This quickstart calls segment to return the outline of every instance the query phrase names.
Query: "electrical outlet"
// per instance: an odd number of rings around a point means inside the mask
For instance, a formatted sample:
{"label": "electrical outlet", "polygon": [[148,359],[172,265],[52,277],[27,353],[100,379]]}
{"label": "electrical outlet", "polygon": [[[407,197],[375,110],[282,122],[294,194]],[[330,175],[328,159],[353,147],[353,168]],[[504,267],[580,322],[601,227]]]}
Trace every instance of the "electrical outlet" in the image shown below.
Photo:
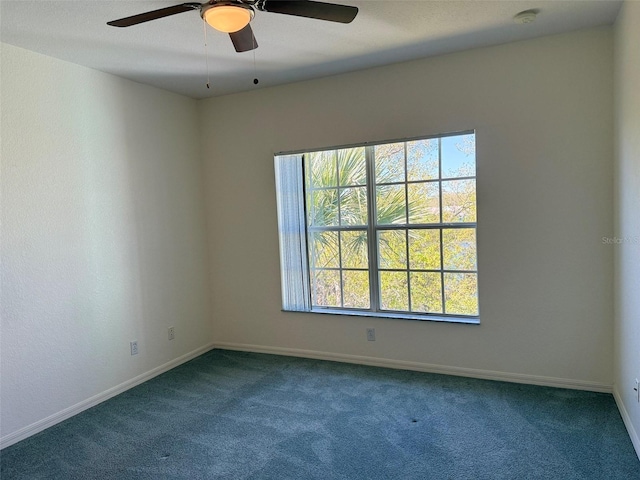
{"label": "electrical outlet", "polygon": [[137,355],[138,353],[138,346],[137,341],[131,341],[130,344],[131,355]]}
{"label": "electrical outlet", "polygon": [[370,341],[374,341],[376,340],[375,335],[375,328],[367,328],[366,330],[367,340]]}
{"label": "electrical outlet", "polygon": [[175,334],[174,327],[169,327],[168,332],[168,340],[174,340],[175,336]]}
{"label": "electrical outlet", "polygon": [[635,381],[635,385],[634,388],[636,399],[637,402],[640,403],[640,388],[638,379],[636,377]]}

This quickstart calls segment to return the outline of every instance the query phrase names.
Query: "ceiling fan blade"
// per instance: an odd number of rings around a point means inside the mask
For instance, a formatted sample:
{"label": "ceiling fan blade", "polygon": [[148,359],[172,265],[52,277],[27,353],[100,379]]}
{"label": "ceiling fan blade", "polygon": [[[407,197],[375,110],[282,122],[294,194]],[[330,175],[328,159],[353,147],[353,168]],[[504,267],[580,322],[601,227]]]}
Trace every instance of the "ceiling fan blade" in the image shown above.
{"label": "ceiling fan blade", "polygon": [[260,10],[273,13],[277,13],[343,23],[351,23],[359,11],[357,7],[304,0],[264,0],[256,2],[256,7]]}
{"label": "ceiling fan blade", "polygon": [[258,47],[258,45],[252,30],[250,24],[247,24],[244,28],[238,31],[229,34],[235,48],[236,52],[244,52],[252,50]]}
{"label": "ceiling fan blade", "polygon": [[196,9],[200,9],[201,5],[200,3],[185,3],[152,11],[108,22],[107,25],[118,27],[126,27],[173,15]]}

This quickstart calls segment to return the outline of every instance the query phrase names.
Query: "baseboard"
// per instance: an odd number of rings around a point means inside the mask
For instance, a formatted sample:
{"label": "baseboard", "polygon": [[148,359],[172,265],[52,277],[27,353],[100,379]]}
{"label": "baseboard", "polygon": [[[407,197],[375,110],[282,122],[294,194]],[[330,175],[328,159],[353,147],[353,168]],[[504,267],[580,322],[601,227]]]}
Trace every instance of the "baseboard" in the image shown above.
{"label": "baseboard", "polygon": [[12,433],[4,436],[0,438],[0,450],[29,437],[88,409],[153,378],[214,348],[214,344],[208,344],[157,367],[96,395]]}
{"label": "baseboard", "polygon": [[0,449],[5,448],[84,411],[200,355],[214,348],[308,358],[381,367],[469,377],[475,378],[591,391],[613,393],[636,450],[640,458],[640,442],[619,396],[608,384],[551,377],[537,376],[449,366],[363,356],[299,349],[235,343],[218,342],[206,345],[96,395],[12,433],[0,438]]}
{"label": "baseboard", "polygon": [[627,411],[624,403],[616,387],[614,385],[613,391],[613,395],[622,418],[635,450],[638,457],[640,460],[640,438],[633,425],[630,417]]}
{"label": "baseboard", "polygon": [[354,355],[288,348],[234,343],[218,342],[213,345],[220,349],[272,354],[342,362],[398,369],[410,370],[491,380],[582,390],[607,393],[612,393],[612,385],[602,383],[569,379],[521,374],[441,365]]}

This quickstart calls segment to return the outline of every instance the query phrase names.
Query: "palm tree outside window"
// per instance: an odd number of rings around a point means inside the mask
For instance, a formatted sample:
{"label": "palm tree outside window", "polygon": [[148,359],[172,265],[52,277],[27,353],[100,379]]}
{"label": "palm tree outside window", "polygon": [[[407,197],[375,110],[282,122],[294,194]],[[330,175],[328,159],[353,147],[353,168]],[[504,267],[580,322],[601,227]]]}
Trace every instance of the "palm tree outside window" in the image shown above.
{"label": "palm tree outside window", "polygon": [[[276,169],[280,226],[281,264],[283,275],[283,309],[328,313],[340,313],[408,318],[479,322],[476,232],[477,228],[475,131],[453,134],[410,140],[333,149],[276,157]],[[301,297],[288,309],[286,297]],[[293,220],[293,227],[283,227],[282,220]],[[291,252],[294,248],[299,255],[291,262]]]}

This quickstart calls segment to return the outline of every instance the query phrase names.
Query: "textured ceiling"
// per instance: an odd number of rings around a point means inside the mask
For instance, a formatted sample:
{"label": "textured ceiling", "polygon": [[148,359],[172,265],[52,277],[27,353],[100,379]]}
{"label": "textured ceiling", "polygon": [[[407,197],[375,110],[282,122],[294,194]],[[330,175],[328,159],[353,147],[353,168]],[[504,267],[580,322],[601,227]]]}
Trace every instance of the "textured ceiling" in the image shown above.
{"label": "textured ceiling", "polygon": [[[207,27],[207,56],[205,52],[203,23],[196,10],[127,28],[116,28],[105,25],[107,21],[181,3],[181,1],[83,0],[0,0],[0,40],[6,43],[196,98],[201,98],[319,77],[473,48],[613,23],[621,4],[620,0],[559,0],[441,1],[419,0],[332,0],[332,2],[356,6],[361,10],[353,23],[347,25],[258,11],[251,24],[260,47],[253,52],[235,53],[228,36]],[[539,9],[538,19],[533,24],[519,25],[512,20],[515,14],[526,9]],[[206,89],[208,64],[211,89]],[[261,80],[257,87],[252,84],[255,76]]]}

